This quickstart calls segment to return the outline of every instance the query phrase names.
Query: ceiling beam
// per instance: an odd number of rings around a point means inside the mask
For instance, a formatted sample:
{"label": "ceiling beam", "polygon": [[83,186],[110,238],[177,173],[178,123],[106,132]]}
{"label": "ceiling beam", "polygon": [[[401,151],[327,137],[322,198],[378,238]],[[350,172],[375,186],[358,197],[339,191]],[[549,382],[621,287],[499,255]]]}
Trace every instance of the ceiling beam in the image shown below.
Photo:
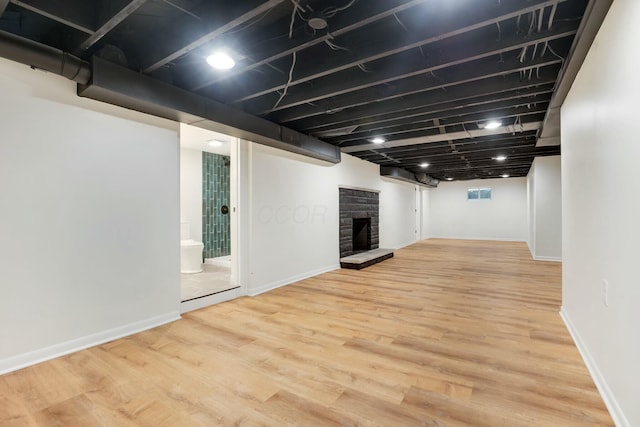
{"label": "ceiling beam", "polygon": [[[295,39],[289,40],[276,40],[268,44],[259,44],[259,52],[248,52],[247,57],[256,58],[252,64],[241,67],[221,76],[212,77],[198,83],[190,89],[199,90],[204,88],[255,69],[259,67],[290,55],[294,52],[298,52],[325,42],[331,39],[342,35],[425,2],[428,0],[386,0],[382,2],[358,2],[331,20],[331,31],[318,36],[311,40],[299,40]],[[367,16],[363,20],[362,16]]]}
{"label": "ceiling beam", "polygon": [[81,43],[74,53],[76,55],[80,55],[85,51],[90,48],[109,32],[132,14],[139,8],[149,0],[131,0],[128,4],[102,25],[92,34]]}
{"label": "ceiling beam", "polygon": [[150,73],[178,58],[199,47],[212,41],[221,36],[225,33],[237,27],[246,23],[251,20],[268,11],[286,0],[269,0],[259,6],[231,19],[227,22],[195,40],[187,45],[180,48],[164,54],[163,57],[148,61],[148,65],[144,66],[143,73]]}
{"label": "ceiling beam", "polygon": [[383,70],[375,73],[365,74],[360,69],[348,70],[345,74],[337,75],[333,81],[295,92],[290,91],[281,104],[274,108],[274,99],[279,97],[266,97],[242,103],[243,109],[258,114],[264,114],[324,99],[423,74],[484,58],[519,49],[538,43],[542,43],[575,35],[578,25],[574,22],[561,22],[553,29],[522,37],[512,36],[496,42],[485,42],[470,46],[466,49],[444,50],[439,46],[432,46],[424,51],[426,58],[432,58],[418,64],[407,58],[398,58],[398,66]]}
{"label": "ceiling beam", "polygon": [[9,3],[9,0],[0,0],[0,16],[4,14],[4,12]]}
{"label": "ceiling beam", "polygon": [[445,116],[460,112],[476,110],[484,105],[490,104],[499,101],[506,101],[513,102],[517,99],[536,96],[545,95],[546,102],[548,102],[553,89],[551,84],[540,87],[532,87],[525,90],[509,91],[502,93],[494,93],[470,99],[465,103],[455,99],[450,102],[444,103],[430,108],[418,109],[411,112],[404,112],[392,114],[387,118],[382,118],[360,126],[355,127],[340,128],[323,132],[304,132],[320,138],[335,136],[348,135],[339,133],[340,129],[352,130],[347,134],[350,135],[357,131],[359,132],[364,130],[373,131],[404,122],[409,122],[427,116],[432,116],[435,120],[440,115]]}
{"label": "ceiling beam", "polygon": [[[379,40],[362,46],[351,55],[345,56],[333,55],[330,61],[326,58],[319,68],[313,61],[309,70],[296,69],[296,77],[290,83],[282,82],[274,86],[266,84],[262,89],[251,89],[252,92],[236,98],[233,103],[243,102],[282,89],[286,86],[290,89],[294,86],[364,64],[430,44],[448,39],[528,13],[553,4],[558,0],[535,0],[527,3],[532,5],[524,8],[511,2],[498,3],[492,7],[485,7],[478,10],[474,8],[467,8],[463,11],[448,7],[443,7],[441,2],[432,2],[427,5],[433,7],[434,11],[425,15],[432,18],[432,22],[426,22],[422,32],[412,32],[410,38],[404,37],[388,37],[381,35]],[[456,22],[457,27],[451,31],[451,22]],[[339,39],[333,42],[340,45]],[[425,56],[429,59],[430,55],[425,52]],[[322,62],[320,58],[317,62]]]}
{"label": "ceiling beam", "polygon": [[484,116],[476,119],[466,117],[471,116],[487,115],[489,113],[495,113],[496,119],[500,117],[500,113],[505,109],[513,109],[533,104],[539,104],[535,112],[545,112],[553,89],[549,87],[544,90],[533,90],[525,94],[512,96],[501,99],[495,97],[473,105],[466,105],[462,104],[458,107],[451,107],[447,109],[438,109],[391,120],[387,122],[377,122],[361,126],[347,135],[326,139],[330,142],[339,144],[344,142],[377,136],[383,136],[394,134],[394,129],[403,128],[402,131],[409,131],[411,125],[431,122],[436,119],[444,121],[443,126],[453,124],[445,122],[450,118],[460,118],[459,123],[465,123],[485,120]]}
{"label": "ceiling beam", "polygon": [[389,148],[410,145],[424,144],[434,142],[473,138],[494,135],[499,135],[509,133],[525,132],[533,130],[537,131],[541,127],[542,122],[536,122],[526,123],[516,128],[512,126],[507,126],[494,130],[487,130],[483,129],[434,135],[390,141],[388,141],[381,145],[378,144],[368,143],[341,148],[341,151],[345,153],[355,153],[371,149]]}
{"label": "ceiling beam", "polygon": [[407,117],[411,115],[440,111],[447,109],[459,108],[486,100],[490,101],[513,96],[519,97],[534,93],[555,83],[555,73],[543,73],[546,74],[539,79],[521,81],[519,77],[515,75],[502,78],[494,78],[486,79],[480,84],[476,82],[467,83],[444,90],[431,93],[427,96],[412,96],[392,102],[382,102],[383,106],[374,105],[368,109],[363,107],[342,113],[330,114],[309,120],[294,122],[293,126],[297,129],[316,134],[320,134],[339,128],[346,128],[356,126],[364,126],[375,123],[382,123],[399,118]]}
{"label": "ceiling beam", "polygon": [[336,145],[343,146],[366,143],[370,139],[376,136],[389,137],[395,137],[405,134],[413,134],[418,135],[429,132],[433,133],[447,127],[461,127],[464,129],[477,129],[476,123],[494,119],[504,122],[509,121],[513,122],[518,117],[526,121],[525,118],[532,115],[542,115],[542,119],[548,105],[548,101],[539,103],[540,107],[533,109],[526,106],[511,106],[498,110],[489,109],[475,113],[471,113],[460,116],[455,115],[450,117],[438,118],[439,123],[435,123],[433,118],[408,124],[394,126],[376,131],[369,131],[359,135],[348,135],[344,137],[325,139],[326,141]]}
{"label": "ceiling beam", "polygon": [[[32,12],[50,19],[77,30],[91,35],[94,31],[91,17],[82,15],[77,7],[68,4],[64,6],[59,2],[54,2],[50,0],[9,0],[14,4]],[[52,8],[58,6],[58,11]]]}
{"label": "ceiling beam", "polygon": [[[521,144],[535,144],[535,130],[517,133],[516,135],[512,134],[505,134],[491,135],[482,137],[462,139],[456,140],[455,146],[462,147],[468,145],[487,145],[497,147],[506,147]],[[430,142],[423,144],[402,146],[375,150],[396,155],[410,155],[414,157],[416,152],[450,152],[450,146],[447,141],[441,141],[437,142]]]}
{"label": "ceiling beam", "polygon": [[[470,83],[495,77],[503,77],[504,81],[520,80],[519,72],[541,69],[540,78],[544,79],[547,75],[555,81],[561,60],[555,57],[548,56],[523,63],[516,59],[507,58],[503,61],[483,61],[472,66],[465,64],[460,67],[451,67],[444,73],[432,73],[422,74],[393,83],[392,87],[385,85],[378,92],[376,98],[377,103],[372,105],[370,92],[366,90],[353,92],[318,103],[301,105],[294,108],[269,114],[269,118],[280,123],[290,122],[321,115],[323,120],[333,120],[337,122],[351,119],[352,114],[355,118],[387,113],[389,103],[381,102],[393,100],[394,108],[398,108],[397,103],[402,103],[406,97],[424,102],[425,98],[425,92],[440,90],[432,94],[428,94],[429,98],[443,96],[444,100],[448,99],[447,93],[456,89],[454,86],[466,84],[468,90],[475,86]],[[546,68],[558,65],[558,69],[552,72]],[[421,96],[410,97],[417,94]]]}

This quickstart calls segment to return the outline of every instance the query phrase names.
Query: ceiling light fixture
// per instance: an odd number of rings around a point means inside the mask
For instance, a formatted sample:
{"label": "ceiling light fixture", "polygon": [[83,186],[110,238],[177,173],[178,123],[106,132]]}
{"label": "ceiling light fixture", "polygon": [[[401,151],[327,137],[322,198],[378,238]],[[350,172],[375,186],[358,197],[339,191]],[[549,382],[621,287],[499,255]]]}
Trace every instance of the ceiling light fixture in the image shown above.
{"label": "ceiling light fixture", "polygon": [[503,178],[509,178],[509,175],[508,174],[504,174],[500,176]]}
{"label": "ceiling light fixture", "polygon": [[498,127],[502,126],[502,123],[499,121],[492,120],[492,121],[487,122],[484,127],[484,129],[491,130],[497,129]]}
{"label": "ceiling light fixture", "polygon": [[387,141],[384,138],[380,137],[373,137],[375,138],[370,139],[370,143],[371,142],[375,144],[381,144]]}
{"label": "ceiling light fixture", "polygon": [[427,168],[429,165],[429,163],[428,163],[424,162],[426,163],[421,163],[419,166],[422,168]]}
{"label": "ceiling light fixture", "polygon": [[223,145],[223,142],[218,140],[213,139],[208,141],[208,145],[212,147],[219,147]]}
{"label": "ceiling light fixture", "polygon": [[455,178],[449,177],[447,177],[446,179],[447,181],[451,181]]}
{"label": "ceiling light fixture", "polygon": [[212,67],[221,70],[227,70],[233,68],[235,65],[235,61],[231,56],[221,50],[210,55],[206,59],[207,63]]}
{"label": "ceiling light fixture", "polygon": [[496,159],[494,160],[499,161],[503,161],[507,159],[507,157],[503,155],[500,155],[494,158]]}

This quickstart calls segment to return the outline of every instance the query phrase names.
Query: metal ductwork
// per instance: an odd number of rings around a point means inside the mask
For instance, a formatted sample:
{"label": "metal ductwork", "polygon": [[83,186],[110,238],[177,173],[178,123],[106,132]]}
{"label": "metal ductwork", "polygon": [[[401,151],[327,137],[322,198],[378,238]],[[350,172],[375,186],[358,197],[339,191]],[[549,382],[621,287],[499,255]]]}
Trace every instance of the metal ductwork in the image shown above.
{"label": "metal ductwork", "polygon": [[380,176],[412,184],[430,188],[436,188],[440,181],[424,173],[414,174],[404,169],[396,167],[383,167],[380,168]]}
{"label": "metal ductwork", "polygon": [[0,30],[0,55],[8,59],[63,76],[80,84],[85,84],[89,82],[91,75],[91,69],[89,63],[79,58],[55,48]]}
{"label": "metal ductwork", "polygon": [[78,95],[202,128],[220,132],[298,154],[336,164],[341,161],[341,153],[338,147],[269,121],[233,108],[213,100],[148,77],[94,56],[91,63],[59,50],[0,30],[0,56],[18,62],[63,76],[78,83]]}

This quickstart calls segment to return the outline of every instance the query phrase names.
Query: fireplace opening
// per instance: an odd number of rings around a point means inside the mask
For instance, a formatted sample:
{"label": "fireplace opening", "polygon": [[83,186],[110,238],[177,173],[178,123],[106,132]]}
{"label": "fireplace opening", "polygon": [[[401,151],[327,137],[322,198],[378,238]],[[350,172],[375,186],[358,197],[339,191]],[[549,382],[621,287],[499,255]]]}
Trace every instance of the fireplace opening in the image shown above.
{"label": "fireplace opening", "polygon": [[371,218],[353,218],[353,251],[354,253],[366,251],[371,249]]}

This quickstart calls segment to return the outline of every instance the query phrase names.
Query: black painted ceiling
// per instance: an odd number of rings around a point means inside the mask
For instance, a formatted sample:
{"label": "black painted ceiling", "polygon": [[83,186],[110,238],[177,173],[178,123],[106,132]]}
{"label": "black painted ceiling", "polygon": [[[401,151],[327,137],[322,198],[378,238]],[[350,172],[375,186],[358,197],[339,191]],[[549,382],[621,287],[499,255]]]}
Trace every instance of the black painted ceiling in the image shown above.
{"label": "black painted ceiling", "polygon": [[[401,167],[415,173],[425,172],[436,178],[468,179],[526,175],[534,157],[560,154],[560,146],[536,147],[537,135],[586,8],[586,0],[117,0],[0,0],[0,29],[62,49],[86,59],[95,54],[145,74],[340,146],[343,151],[381,165]],[[213,70],[205,62],[206,55],[223,48],[235,57],[237,65],[230,71]],[[481,128],[491,119],[499,119],[503,125],[493,132]],[[326,29],[313,29],[310,24],[312,17],[328,24]],[[387,142],[377,145],[370,142],[373,137],[383,137]],[[508,158],[501,162],[496,160],[500,155]],[[424,170],[419,164],[430,163]]]}

